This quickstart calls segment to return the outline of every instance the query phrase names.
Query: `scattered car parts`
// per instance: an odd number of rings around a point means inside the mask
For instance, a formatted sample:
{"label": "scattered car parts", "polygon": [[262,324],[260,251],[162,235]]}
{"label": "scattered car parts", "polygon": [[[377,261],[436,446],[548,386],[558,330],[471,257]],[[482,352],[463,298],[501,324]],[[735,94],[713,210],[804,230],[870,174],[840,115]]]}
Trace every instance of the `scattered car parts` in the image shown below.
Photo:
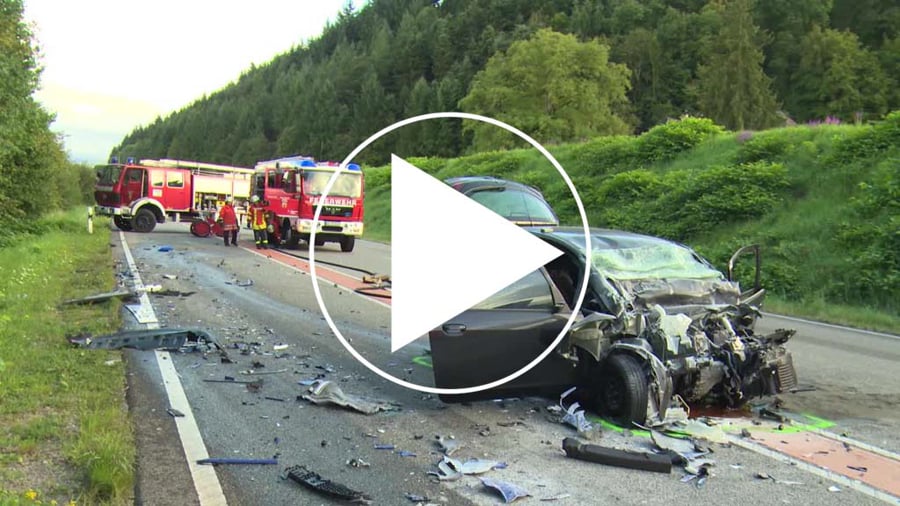
{"label": "scattered car parts", "polygon": [[612,466],[635,469],[664,473],[670,473],[672,466],[672,459],[668,455],[603,447],[598,445],[584,443],[574,438],[568,438],[563,439],[563,449],[568,457]]}
{"label": "scattered car parts", "polygon": [[342,484],[331,481],[310,470],[303,465],[296,465],[285,469],[283,477],[296,482],[318,493],[334,498],[356,503],[370,504],[371,500],[366,494],[352,489]]}

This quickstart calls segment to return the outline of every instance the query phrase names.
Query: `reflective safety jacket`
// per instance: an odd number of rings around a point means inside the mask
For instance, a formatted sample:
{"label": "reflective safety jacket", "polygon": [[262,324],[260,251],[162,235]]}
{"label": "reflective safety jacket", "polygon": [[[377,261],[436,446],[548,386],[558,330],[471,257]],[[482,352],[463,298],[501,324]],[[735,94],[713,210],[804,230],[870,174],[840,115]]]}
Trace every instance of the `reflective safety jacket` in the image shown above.
{"label": "reflective safety jacket", "polygon": [[250,207],[248,214],[248,219],[251,225],[251,228],[255,230],[265,230],[267,227],[265,207],[260,204],[255,204]]}

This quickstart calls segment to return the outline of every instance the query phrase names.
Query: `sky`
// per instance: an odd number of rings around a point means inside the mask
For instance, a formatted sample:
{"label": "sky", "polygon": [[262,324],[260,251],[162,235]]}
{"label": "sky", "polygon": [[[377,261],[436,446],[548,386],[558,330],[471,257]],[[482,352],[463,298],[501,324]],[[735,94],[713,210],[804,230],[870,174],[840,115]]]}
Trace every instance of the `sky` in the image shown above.
{"label": "sky", "polygon": [[61,134],[70,158],[75,162],[93,164],[105,163],[112,148],[137,126],[146,125],[234,82],[252,64],[260,65],[296,46],[318,37],[328,22],[334,22],[346,0],[25,0],[25,20],[31,24],[40,53],[41,88],[34,96],[57,118],[50,129]]}

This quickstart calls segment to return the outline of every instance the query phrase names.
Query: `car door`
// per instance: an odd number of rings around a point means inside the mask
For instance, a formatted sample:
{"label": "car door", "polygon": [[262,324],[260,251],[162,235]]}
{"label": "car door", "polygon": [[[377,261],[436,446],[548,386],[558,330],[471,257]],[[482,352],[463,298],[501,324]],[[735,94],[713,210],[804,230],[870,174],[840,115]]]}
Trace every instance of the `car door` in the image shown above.
{"label": "car door", "polygon": [[[476,386],[498,380],[512,374],[531,362],[555,340],[571,313],[559,292],[552,283],[545,269],[541,268],[531,273],[477,305],[453,318],[429,333],[436,387],[442,388],[460,388]],[[553,351],[548,357],[526,374],[491,391],[467,395],[465,399],[498,397],[502,393],[522,392],[549,386],[570,384],[573,365]]]}

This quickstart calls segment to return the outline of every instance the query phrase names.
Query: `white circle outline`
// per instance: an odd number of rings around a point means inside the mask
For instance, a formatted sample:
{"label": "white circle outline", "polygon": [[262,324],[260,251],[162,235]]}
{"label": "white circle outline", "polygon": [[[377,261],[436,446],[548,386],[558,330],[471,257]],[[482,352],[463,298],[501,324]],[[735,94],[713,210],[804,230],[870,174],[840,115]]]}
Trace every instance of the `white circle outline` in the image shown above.
{"label": "white circle outline", "polygon": [[[314,294],[325,319],[331,329],[343,345],[356,359],[370,370],[385,379],[401,386],[422,392],[443,395],[466,394],[491,389],[513,380],[526,373],[537,365],[553,351],[567,334],[580,310],[586,293],[591,269],[591,245],[588,221],[584,207],[576,188],[565,170],[549,151],[528,135],[512,126],[495,119],[475,114],[449,111],[419,115],[402,120],[386,127],[372,135],[355,148],[340,164],[337,171],[332,175],[318,201],[314,215],[309,243],[309,260],[311,277]],[[380,137],[404,126],[422,121],[442,118],[466,119],[484,122],[504,129],[525,140],[546,157],[558,171],[568,186],[576,202],[582,222],[585,241],[585,257],[586,263],[579,297],[564,327],[554,341],[537,357],[531,362],[517,371],[503,378],[485,384],[461,388],[441,388],[424,386],[409,382],[393,376],[377,367],[356,351],[343,336],[333,321],[321,296],[316,272],[315,257],[315,240],[317,227],[324,202],[337,178],[360,152]]]}

